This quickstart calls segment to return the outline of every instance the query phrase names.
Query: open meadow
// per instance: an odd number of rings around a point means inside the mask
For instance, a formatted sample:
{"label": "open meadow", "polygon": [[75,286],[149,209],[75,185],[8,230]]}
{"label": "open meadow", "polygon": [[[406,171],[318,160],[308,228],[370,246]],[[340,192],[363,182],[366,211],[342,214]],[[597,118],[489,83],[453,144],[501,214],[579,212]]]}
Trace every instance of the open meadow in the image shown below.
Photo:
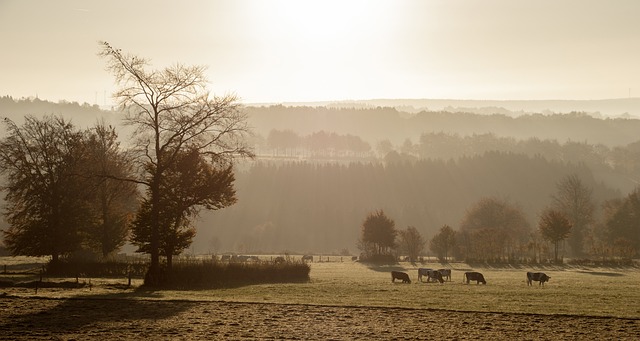
{"label": "open meadow", "polygon": [[[304,283],[260,284],[221,289],[185,291],[167,290],[162,291],[140,288],[141,279],[134,279],[131,287],[126,287],[127,278],[79,278],[80,288],[53,288],[13,287],[0,288],[0,329],[9,331],[0,337],[46,338],[56,336],[66,339],[88,337],[115,338],[125,336],[135,339],[148,337],[197,339],[207,337],[235,339],[427,339],[429,335],[420,331],[428,328],[461,338],[473,337],[512,336],[527,339],[596,339],[604,337],[619,339],[640,339],[640,268],[590,268],[574,266],[514,267],[474,267],[461,263],[443,265],[435,263],[416,264],[402,263],[390,266],[373,266],[332,256],[328,261],[311,263],[310,282]],[[443,283],[420,283],[417,276],[417,267],[452,268],[452,281]],[[527,286],[526,271],[543,271],[552,278],[543,286]],[[462,283],[464,271],[481,271],[484,275],[488,285]],[[408,272],[412,284],[391,283],[391,270]],[[11,276],[23,276],[33,278],[36,274],[0,274],[0,280]],[[77,281],[73,279],[45,279],[45,281]]]}

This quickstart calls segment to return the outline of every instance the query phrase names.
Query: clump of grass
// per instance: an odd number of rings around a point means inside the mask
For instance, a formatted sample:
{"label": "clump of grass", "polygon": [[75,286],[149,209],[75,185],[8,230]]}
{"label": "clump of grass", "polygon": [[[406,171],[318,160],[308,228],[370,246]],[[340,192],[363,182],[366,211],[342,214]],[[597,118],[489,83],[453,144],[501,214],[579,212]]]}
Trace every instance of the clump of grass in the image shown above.
{"label": "clump of grass", "polygon": [[270,262],[266,261],[239,263],[232,262],[228,263],[211,260],[200,260],[174,263],[171,269],[163,268],[162,273],[161,286],[173,289],[204,289],[228,287],[235,287],[245,285],[268,283],[286,283],[305,282],[309,281],[310,266],[306,262],[289,260],[282,262]]}

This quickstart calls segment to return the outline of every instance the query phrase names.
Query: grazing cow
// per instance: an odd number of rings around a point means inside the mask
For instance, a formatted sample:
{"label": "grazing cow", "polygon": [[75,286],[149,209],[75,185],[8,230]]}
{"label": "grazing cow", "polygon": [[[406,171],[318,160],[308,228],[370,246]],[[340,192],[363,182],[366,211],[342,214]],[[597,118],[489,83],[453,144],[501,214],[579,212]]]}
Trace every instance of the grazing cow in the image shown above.
{"label": "grazing cow", "polygon": [[443,279],[446,278],[447,278],[447,281],[451,281],[451,269],[438,269],[438,271],[441,275]]}
{"label": "grazing cow", "polygon": [[532,285],[532,281],[539,281],[539,285],[540,285],[544,286],[544,282],[546,282],[550,280],[550,276],[546,275],[545,273],[537,272],[527,272],[527,281],[528,285]]}
{"label": "grazing cow", "polygon": [[477,283],[475,284],[477,284],[481,283],[486,285],[486,281],[482,273],[476,272],[465,272],[463,276],[463,281],[466,281],[467,285],[471,281],[475,280]]}
{"label": "grazing cow", "polygon": [[311,255],[305,255],[302,257],[302,261],[308,261],[313,262],[313,256]]}
{"label": "grazing cow", "polygon": [[352,261],[357,261],[358,260],[358,256],[352,256],[351,260],[352,258]]}
{"label": "grazing cow", "polygon": [[275,264],[280,264],[285,263],[285,258],[281,256],[279,256],[275,258],[274,261]]}
{"label": "grazing cow", "polygon": [[422,277],[425,276],[427,277],[427,282],[429,282],[433,279],[434,281],[437,280],[441,283],[445,282],[444,281],[442,275],[439,271],[431,269],[425,268],[419,268],[418,271],[418,278],[422,283]]}
{"label": "grazing cow", "polygon": [[423,276],[427,276],[428,278],[428,272],[433,271],[433,269],[425,268],[418,268],[418,279],[421,283],[422,282],[422,278]]}
{"label": "grazing cow", "polygon": [[404,272],[394,271],[392,271],[391,274],[392,278],[392,282],[395,282],[395,279],[402,280],[403,283],[411,283],[411,281],[408,274]]}

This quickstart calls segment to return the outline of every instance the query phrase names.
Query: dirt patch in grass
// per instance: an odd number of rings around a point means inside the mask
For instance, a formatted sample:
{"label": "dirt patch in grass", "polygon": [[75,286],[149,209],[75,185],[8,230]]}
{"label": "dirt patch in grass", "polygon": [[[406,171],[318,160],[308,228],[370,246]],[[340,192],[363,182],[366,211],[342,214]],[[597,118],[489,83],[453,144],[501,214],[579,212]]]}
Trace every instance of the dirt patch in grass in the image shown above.
{"label": "dirt patch in grass", "polygon": [[576,316],[496,313],[462,312],[422,309],[323,306],[256,303],[111,299],[59,299],[18,297],[7,295],[0,297],[0,339],[25,340],[50,339],[75,340],[86,339],[251,339],[329,340],[420,340],[433,339],[434,335],[446,339],[516,339],[630,339],[640,339],[640,319],[628,319]]}

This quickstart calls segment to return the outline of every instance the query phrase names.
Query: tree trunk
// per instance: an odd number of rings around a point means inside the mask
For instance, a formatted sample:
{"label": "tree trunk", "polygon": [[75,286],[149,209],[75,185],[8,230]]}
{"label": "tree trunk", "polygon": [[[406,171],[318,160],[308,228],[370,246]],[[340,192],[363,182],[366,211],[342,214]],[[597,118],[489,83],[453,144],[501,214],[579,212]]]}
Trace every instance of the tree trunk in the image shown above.
{"label": "tree trunk", "polygon": [[168,252],[166,255],[167,265],[167,271],[170,271],[172,267],[172,253]]}
{"label": "tree trunk", "polygon": [[159,247],[159,193],[159,180],[156,174],[156,179],[151,183],[151,221],[150,252],[151,262],[145,280],[145,284],[152,286],[161,284],[160,281]]}

